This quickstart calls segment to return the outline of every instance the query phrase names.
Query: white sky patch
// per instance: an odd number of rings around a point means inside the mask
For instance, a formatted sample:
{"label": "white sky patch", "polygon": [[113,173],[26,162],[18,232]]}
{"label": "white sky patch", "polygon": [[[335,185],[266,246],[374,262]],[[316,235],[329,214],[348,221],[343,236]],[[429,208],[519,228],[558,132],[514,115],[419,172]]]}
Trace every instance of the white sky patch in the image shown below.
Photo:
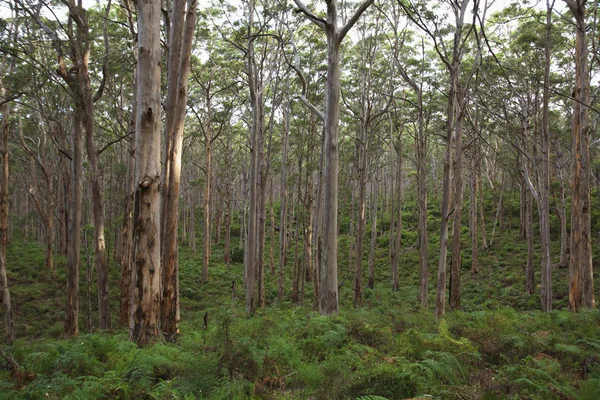
{"label": "white sky patch", "polygon": [[[11,18],[11,13],[10,8],[8,4],[9,0],[0,0],[0,18]],[[65,19],[67,18],[67,8],[63,6],[53,6],[52,9],[58,18]],[[107,1],[101,0],[83,0],[82,4],[85,9],[91,8],[98,4],[103,4]],[[49,18],[53,18],[52,13],[45,6],[42,14]],[[36,4],[36,1],[31,1],[32,4]],[[26,3],[30,1],[27,0],[22,0]]]}

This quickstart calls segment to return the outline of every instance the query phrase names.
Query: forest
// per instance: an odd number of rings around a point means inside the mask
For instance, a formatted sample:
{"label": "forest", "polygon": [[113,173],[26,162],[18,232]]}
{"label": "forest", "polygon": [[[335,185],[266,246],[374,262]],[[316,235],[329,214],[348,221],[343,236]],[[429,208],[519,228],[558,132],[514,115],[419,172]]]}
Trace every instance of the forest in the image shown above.
{"label": "forest", "polygon": [[596,400],[600,398],[600,312],[594,298],[600,248],[600,24],[599,1],[399,0],[0,0],[0,314],[4,324],[0,338],[0,399],[559,399]]}

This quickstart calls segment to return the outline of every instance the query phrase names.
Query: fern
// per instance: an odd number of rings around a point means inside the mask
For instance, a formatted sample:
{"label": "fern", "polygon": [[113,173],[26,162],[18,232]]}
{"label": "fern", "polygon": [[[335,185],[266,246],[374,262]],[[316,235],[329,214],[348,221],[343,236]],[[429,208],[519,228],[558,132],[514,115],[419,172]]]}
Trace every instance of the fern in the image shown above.
{"label": "fern", "polygon": [[386,398],[381,396],[373,395],[365,395],[367,396],[363,396],[355,398],[355,400],[390,400]]}
{"label": "fern", "polygon": [[451,384],[456,384],[459,378],[464,376],[464,372],[461,364],[454,355],[446,352],[438,352],[428,351],[424,353],[425,359],[419,362],[419,369],[427,376],[428,380],[432,380],[436,379],[440,381],[444,381]]}
{"label": "fern", "polygon": [[591,349],[597,351],[595,352],[600,352],[600,340],[596,340],[587,338],[589,339],[581,339],[579,340],[574,344],[578,345],[582,345],[586,346]]}

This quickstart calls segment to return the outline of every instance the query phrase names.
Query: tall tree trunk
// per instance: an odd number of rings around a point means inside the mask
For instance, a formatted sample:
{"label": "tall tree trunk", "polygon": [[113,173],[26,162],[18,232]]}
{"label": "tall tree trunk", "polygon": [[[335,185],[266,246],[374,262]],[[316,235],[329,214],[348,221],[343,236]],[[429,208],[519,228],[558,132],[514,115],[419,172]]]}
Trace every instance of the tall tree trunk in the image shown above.
{"label": "tall tree trunk", "polygon": [[224,262],[226,263],[228,270],[230,269],[231,255],[231,204],[230,206],[231,201],[229,197],[229,191],[227,190],[226,198],[225,203],[226,201],[226,206],[224,219],[225,231],[224,256]]}
{"label": "tall tree trunk", "polygon": [[[303,228],[304,230],[304,236],[303,240],[304,244],[303,261],[304,266],[303,268],[306,273],[306,281],[310,280],[313,273],[312,262],[312,247],[311,249],[313,232],[313,194],[312,175],[310,170],[307,166],[304,202],[304,216],[303,220],[304,224]],[[301,303],[303,302],[304,290],[304,285],[302,285],[300,296]]]}
{"label": "tall tree trunk", "polygon": [[[452,170],[452,150],[454,139],[454,125],[456,109],[456,87],[453,82],[450,93],[448,118],[446,134],[446,148],[443,163],[443,188],[441,210],[440,235],[440,250],[438,268],[438,273],[436,295],[436,317],[443,317],[445,310],[446,272],[447,268],[448,236],[448,227],[450,216],[451,188]],[[458,79],[458,75],[452,79]]]}
{"label": "tall tree trunk", "polygon": [[[477,138],[473,144],[473,147],[471,163],[471,171],[470,178],[471,176],[470,195],[470,214],[469,223],[470,227],[471,247],[472,256],[471,259],[471,273],[474,274],[478,273],[479,267],[479,247],[478,243],[479,239],[478,228],[478,206],[479,182],[477,177],[478,161],[479,163],[478,151],[479,141]],[[479,134],[476,131],[475,134]]]}
{"label": "tall tree trunk", "polygon": [[533,220],[532,216],[533,212],[533,199],[530,191],[525,191],[525,212],[524,216],[525,232],[527,244],[527,260],[525,273],[526,277],[526,282],[525,289],[527,294],[532,294],[535,292],[534,271],[534,254],[533,231]]}
{"label": "tall tree trunk", "polygon": [[365,0],[344,26],[339,30],[338,25],[338,0],[326,0],[327,6],[327,18],[323,19],[310,12],[300,0],[294,0],[299,9],[314,23],[325,31],[327,40],[327,72],[324,129],[325,145],[324,152],[323,179],[324,189],[323,216],[323,244],[320,274],[320,297],[319,310],[321,315],[330,315],[339,313],[338,278],[337,274],[338,204],[338,182],[339,160],[338,150],[339,134],[340,65],[340,46],[343,39],[365,10],[372,4],[374,0]]}
{"label": "tall tree trunk", "polygon": [[500,189],[500,194],[497,206],[494,220],[492,225],[492,229],[489,243],[489,247],[493,246],[494,237],[495,235],[496,227],[499,223],[502,227],[502,207],[504,192],[504,175],[501,170]]}
{"label": "tall tree trunk", "polygon": [[[313,222],[313,263],[313,307],[316,312],[320,309],[320,265],[322,250],[322,229],[323,193],[323,179],[325,136],[323,130],[321,137],[321,148],[319,162],[319,169],[317,177],[317,184],[315,190],[315,208]],[[349,256],[351,259],[351,250],[349,250]]]}
{"label": "tall tree trunk", "polygon": [[392,176],[391,181],[392,188],[391,193],[390,218],[390,224],[388,242],[390,261],[390,279],[392,283],[392,290],[397,291],[396,287],[395,289],[394,275],[398,268],[397,259],[397,252],[399,251],[399,247],[396,247],[395,243],[396,239],[396,207],[395,203],[396,201],[395,196],[394,189],[397,185],[396,180]]}
{"label": "tall tree trunk", "polygon": [[160,156],[160,45],[161,3],[157,0],[138,3],[138,26],[139,58],[137,68],[137,97],[138,103],[136,123],[136,184],[134,200],[134,228],[131,313],[130,322],[130,339],[140,346],[154,342],[159,338],[160,290],[161,260],[160,255],[160,196],[159,192],[161,171]]}
{"label": "tall tree trunk", "polygon": [[284,294],[284,271],[287,255],[287,240],[286,236],[287,226],[287,163],[289,143],[290,117],[290,104],[289,91],[287,94],[287,103],[283,111],[284,119],[282,153],[281,188],[280,230],[279,233],[279,260],[278,283],[278,299],[282,301]]}
{"label": "tall tree trunk", "polygon": [[476,174],[477,184],[479,191],[479,218],[481,222],[481,249],[488,249],[488,244],[486,232],[486,228],[484,210],[484,203],[483,186],[481,176],[481,148],[478,151],[478,158]]}
{"label": "tall tree trunk", "polygon": [[560,255],[559,268],[567,268],[569,264],[567,253],[568,245],[567,217],[566,212],[566,204],[565,187],[562,169],[559,167],[560,192],[560,196],[559,200],[557,200],[555,205],[559,221],[561,234],[560,239]]}
{"label": "tall tree trunk", "polygon": [[526,230],[526,193],[527,189],[525,184],[523,182],[520,186],[520,232],[519,234],[520,240],[526,240],[526,235],[527,237]]}
{"label": "tall tree trunk", "polygon": [[274,200],[274,180],[272,177],[271,179],[269,195],[270,213],[270,238],[269,243],[270,241],[269,252],[269,261],[271,276],[274,277],[275,275],[274,246],[275,248],[275,223]]}
{"label": "tall tree trunk", "polygon": [[248,32],[247,66],[248,70],[248,82],[250,90],[252,121],[250,129],[250,150],[249,199],[247,238],[245,246],[244,277],[246,302],[245,306],[247,314],[254,314],[257,306],[255,291],[255,282],[258,269],[258,243],[259,221],[258,214],[260,183],[260,154],[259,144],[262,140],[263,128],[263,104],[262,93],[259,89],[259,82],[256,82],[256,78],[253,40],[252,35],[252,29],[254,18],[254,2],[250,1]]}
{"label": "tall tree trunk", "polygon": [[[129,137],[129,153],[127,158],[126,193],[124,209],[122,230],[121,257],[120,264],[121,268],[120,279],[120,327],[129,327],[130,311],[130,295],[132,266],[133,234],[133,216],[135,165],[135,134]],[[134,95],[131,100],[132,106],[132,112],[128,128],[128,132],[135,132],[135,122],[137,111],[137,101]],[[134,74],[134,93],[136,93],[136,80]]]}
{"label": "tall tree trunk", "polygon": [[358,198],[356,246],[354,277],[354,284],[353,301],[356,306],[362,302],[362,278],[363,247],[366,216],[366,197],[367,175],[367,140],[368,140],[366,124],[361,123],[359,132],[360,136],[358,140],[358,185],[359,191]]}
{"label": "tall tree trunk", "polygon": [[[188,0],[183,33],[180,26],[172,25],[171,39],[175,38],[178,34],[182,35],[181,49],[171,46],[171,51],[177,50],[181,52],[177,59],[178,65],[170,64],[168,73],[177,75],[177,79],[173,79],[169,76],[169,83],[175,82],[177,95],[166,113],[172,114],[168,120],[173,122],[167,125],[167,137],[171,145],[168,156],[168,178],[166,202],[163,207],[164,219],[164,226],[162,254],[162,296],[160,313],[162,334],[167,341],[174,341],[179,330],[179,291],[178,268],[178,240],[179,200],[181,173],[181,162],[183,146],[184,123],[187,106],[188,79],[190,68],[190,62],[196,18],[196,0]],[[185,8],[186,0],[175,0],[173,5],[174,9],[180,7]]]}
{"label": "tall tree trunk", "polygon": [[[443,163],[443,176],[442,181],[443,189],[441,211],[440,236],[440,249],[438,269],[438,276],[436,294],[436,314],[438,318],[443,316],[445,312],[445,299],[448,243],[448,226],[451,214],[451,187],[460,192],[460,197],[454,207],[454,211],[459,213],[462,206],[462,154],[462,117],[464,110],[467,88],[461,90],[459,80],[461,72],[462,45],[464,20],[469,0],[464,0],[460,2],[456,2],[452,5],[455,18],[452,59],[444,61],[449,68],[450,82],[446,131],[446,150]],[[455,243],[453,233],[453,267],[456,258],[457,265],[460,269],[460,242]],[[454,226],[459,228],[452,231],[460,236],[460,218],[454,217]],[[454,179],[459,181],[453,184]]]}
{"label": "tall tree trunk", "polygon": [[302,149],[298,162],[298,179],[296,205],[295,208],[296,212],[292,213],[295,224],[294,235],[294,243],[295,247],[294,252],[294,261],[293,278],[291,299],[293,303],[299,303],[299,293],[300,281],[302,277],[302,264],[299,260],[298,249],[298,241],[300,229],[299,228],[299,215],[301,211],[300,203],[302,195],[301,191],[303,158]]}
{"label": "tall tree trunk", "polygon": [[189,205],[190,209],[189,211],[190,215],[190,234],[188,240],[188,245],[192,251],[195,256],[197,250],[196,235],[197,237],[196,228],[196,209],[195,196],[190,196],[191,201]]}
{"label": "tall tree trunk", "polygon": [[94,251],[97,276],[98,296],[99,328],[103,330],[111,329],[111,322],[108,283],[108,262],[106,254],[106,247],[104,233],[104,221],[102,192],[100,187],[96,148],[94,138],[94,102],[88,67],[89,48],[84,55],[83,62],[80,67],[83,71],[81,72],[83,80],[82,84],[84,96],[85,117],[84,119],[86,138],[86,147],[90,171],[90,175],[92,196],[92,211],[94,227]]}
{"label": "tall tree trunk", "polygon": [[82,174],[83,164],[82,160],[83,140],[83,122],[82,117],[86,110],[76,109],[73,115],[73,140],[72,149],[71,196],[72,202],[70,205],[69,238],[70,242],[68,258],[67,273],[67,282],[64,333],[66,337],[78,336],[79,332],[79,277],[81,257],[82,201]]}
{"label": "tall tree trunk", "polygon": [[[377,245],[377,228],[378,206],[378,189],[379,167],[380,166],[376,165],[376,172],[374,181],[372,183],[372,199],[373,205],[372,210],[371,241],[370,245],[369,262],[368,266],[369,270],[368,286],[370,289],[374,289],[375,271],[375,253]],[[378,160],[375,161],[378,163]]]}
{"label": "tall tree trunk", "polygon": [[12,345],[16,337],[14,323],[14,316],[8,284],[6,265],[6,257],[4,253],[0,253],[0,289],[1,303],[4,309],[5,321],[5,330],[7,342]]}
{"label": "tall tree trunk", "polygon": [[592,258],[590,179],[589,137],[588,106],[590,100],[590,80],[588,66],[588,56],[585,15],[586,0],[565,0],[575,19],[576,27],[575,60],[575,82],[572,123],[572,150],[573,158],[571,218],[570,274],[569,307],[570,311],[577,311],[582,307],[590,308],[594,306]]}
{"label": "tall tree trunk", "polygon": [[207,126],[205,130],[205,176],[206,180],[205,187],[203,211],[204,224],[203,225],[203,248],[202,271],[202,282],[208,282],[208,270],[211,252],[210,225],[211,213],[212,191],[212,143],[213,139],[212,134],[212,108],[210,91],[207,89],[207,111],[208,115],[207,122]]}
{"label": "tall tree trunk", "polygon": [[426,307],[428,302],[428,285],[429,279],[428,256],[428,237],[427,206],[428,202],[427,187],[426,156],[427,158],[427,139],[424,127],[422,92],[421,88],[415,85],[417,89],[418,119],[418,127],[415,147],[417,166],[418,215],[419,251],[420,251],[419,264],[419,300],[421,307]]}
{"label": "tall tree trunk", "polygon": [[[8,198],[9,190],[9,153],[8,144],[10,127],[9,123],[10,119],[10,103],[5,101],[0,110],[2,117],[0,137],[1,172],[0,179],[0,295],[1,303],[4,309],[6,334],[7,341],[12,344],[15,339],[14,317],[8,284],[6,265],[6,258],[8,242],[9,204]],[[6,98],[7,90],[3,87],[2,75],[0,75],[0,98]],[[11,65],[11,71],[15,68]],[[48,196],[52,196],[51,192]]]}
{"label": "tall tree trunk", "polygon": [[[451,310],[456,310],[460,309],[460,276],[462,260],[461,251],[462,212],[463,194],[463,164],[462,135],[464,108],[466,105],[464,100],[460,100],[457,114],[455,131],[454,152],[455,153],[453,170],[454,174],[453,185],[453,197],[454,201],[453,206],[452,245],[451,271],[449,301]],[[461,99],[464,99],[466,95],[461,93]]]}
{"label": "tall tree trunk", "polygon": [[[397,162],[396,163],[396,196],[394,205],[395,209],[395,236],[392,238],[393,242],[394,256],[392,262],[392,268],[391,272],[392,282],[392,287],[393,291],[399,291],[399,262],[401,245],[402,229],[402,192],[403,188],[402,173],[403,165],[402,148],[401,131],[398,139],[397,146],[395,146]],[[421,246],[421,252],[424,250]],[[425,244],[425,252],[427,248]]]}
{"label": "tall tree trunk", "polygon": [[[539,193],[538,204],[541,256],[541,293],[542,311],[547,312],[552,311],[552,266],[550,250],[550,124],[549,115],[551,50],[552,8],[555,0],[552,0],[552,7],[549,0],[547,0],[546,36],[545,45],[544,81],[542,115],[542,125],[540,145],[541,154],[539,159],[536,163],[538,170]],[[591,242],[589,257],[591,266]],[[589,199],[589,186],[588,188],[588,201]],[[591,240],[591,231],[589,231]]]}
{"label": "tall tree trunk", "polygon": [[[268,173],[265,168],[261,167],[260,180],[259,186],[260,186],[258,205],[258,240],[257,247],[258,257],[257,272],[256,276],[257,280],[257,291],[258,307],[264,307],[266,301],[265,296],[265,284],[264,280],[265,270],[264,256],[265,242],[266,216],[266,184],[267,180],[266,176]],[[262,150],[262,146],[258,146],[261,148],[259,165],[263,166],[264,154]]]}

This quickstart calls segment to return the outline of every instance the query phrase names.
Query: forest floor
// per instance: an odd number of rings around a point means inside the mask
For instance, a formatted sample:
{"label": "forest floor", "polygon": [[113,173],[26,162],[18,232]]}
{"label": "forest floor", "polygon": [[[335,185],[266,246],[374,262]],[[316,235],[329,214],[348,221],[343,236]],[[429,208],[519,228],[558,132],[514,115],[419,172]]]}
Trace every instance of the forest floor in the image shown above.
{"label": "forest floor", "polygon": [[[393,292],[389,281],[388,238],[384,234],[378,238],[375,288],[364,288],[364,301],[358,308],[352,304],[352,276],[348,254],[349,239],[341,229],[339,279],[347,278],[340,291],[340,315],[322,318],[312,307],[312,282],[305,284],[304,305],[290,303],[291,270],[294,260],[292,245],[286,275],[286,300],[277,302],[277,279],[266,267],[266,306],[249,319],[244,312],[242,251],[236,250],[230,270],[222,262],[222,245],[214,248],[208,284],[201,283],[201,257],[184,246],[180,249],[181,334],[177,344],[159,343],[141,350],[129,341],[127,329],[88,333],[69,340],[61,339],[66,281],[66,261],[59,257],[55,271],[44,270],[43,251],[36,242],[26,243],[15,237],[8,253],[9,281],[15,311],[18,340],[11,346],[0,340],[0,348],[21,366],[12,372],[5,360],[0,359],[0,399],[350,399],[373,400],[416,398],[453,399],[600,399],[600,313],[597,309],[574,313],[567,312],[568,270],[556,268],[553,273],[554,310],[547,314],[540,312],[539,270],[536,274],[537,294],[529,296],[524,293],[524,265],[526,258],[526,244],[518,240],[518,232],[502,232],[491,249],[480,251],[480,273],[470,275],[470,251],[464,243],[462,278],[462,310],[449,312],[439,321],[433,314],[438,243],[430,243],[430,308],[417,307],[418,251],[413,245],[417,234],[406,230],[401,258],[399,291]],[[87,261],[84,253],[81,275],[80,330],[87,332]],[[113,326],[118,324],[118,266],[111,266]],[[93,325],[97,320],[96,291],[93,283],[90,293]],[[232,299],[232,281],[236,281],[237,299]]]}

